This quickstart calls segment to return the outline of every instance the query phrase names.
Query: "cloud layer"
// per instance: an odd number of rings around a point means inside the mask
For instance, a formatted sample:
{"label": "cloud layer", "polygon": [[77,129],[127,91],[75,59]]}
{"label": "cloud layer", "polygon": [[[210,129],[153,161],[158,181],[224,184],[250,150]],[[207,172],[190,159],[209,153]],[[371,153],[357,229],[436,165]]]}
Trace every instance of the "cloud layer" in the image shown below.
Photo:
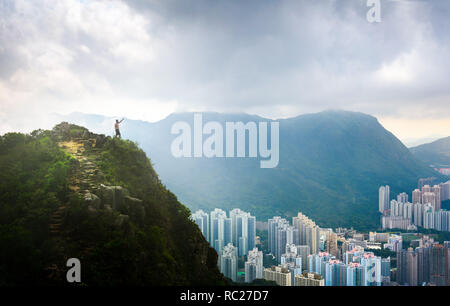
{"label": "cloud layer", "polygon": [[[366,19],[367,8],[365,0],[300,1],[296,0],[274,1],[270,0],[228,1],[186,0],[145,1],[141,0],[117,1],[42,0],[38,1],[14,0],[0,0],[0,133],[10,130],[25,130],[44,125],[43,120],[48,113],[78,111],[111,115],[124,115],[135,119],[157,120],[174,111],[204,111],[249,112],[273,118],[294,116],[302,113],[337,108],[366,112],[377,116],[402,138],[415,138],[397,126],[394,119],[414,121],[416,125],[434,120],[445,123],[450,122],[450,34],[450,4],[446,1],[382,1],[382,22],[370,24]],[[438,125],[430,128],[428,135],[446,135]]]}

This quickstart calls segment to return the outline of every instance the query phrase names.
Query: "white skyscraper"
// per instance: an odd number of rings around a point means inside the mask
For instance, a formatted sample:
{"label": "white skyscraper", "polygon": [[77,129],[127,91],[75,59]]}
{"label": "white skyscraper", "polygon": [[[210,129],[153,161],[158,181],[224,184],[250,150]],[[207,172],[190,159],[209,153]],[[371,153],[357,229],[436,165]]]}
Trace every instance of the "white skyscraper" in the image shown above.
{"label": "white skyscraper", "polygon": [[422,203],[421,199],[422,201],[422,194],[420,190],[419,189],[415,189],[412,193],[412,203],[414,204],[418,203],[420,204]]}
{"label": "white skyscraper", "polygon": [[274,255],[276,254],[277,245],[277,241],[276,236],[278,227],[282,224],[287,223],[289,222],[285,219],[278,216],[276,216],[271,219],[268,220],[268,248],[270,253]]}
{"label": "white skyscraper", "polygon": [[379,212],[383,213],[389,208],[390,198],[390,188],[387,184],[386,186],[381,186],[379,189]]}
{"label": "white skyscraper", "polygon": [[407,195],[404,191],[402,194],[401,192],[398,196],[397,194],[397,201],[400,202],[404,203],[408,202],[408,193]]}
{"label": "white skyscraper", "polygon": [[275,257],[278,262],[282,261],[281,260],[281,256],[285,251],[286,245],[292,243],[296,244],[298,239],[298,230],[292,226],[290,226],[288,221],[280,217],[275,217],[268,220],[268,234],[269,250]]}
{"label": "white skyscraper", "polygon": [[[438,205],[438,200],[436,197],[436,193],[432,192],[423,192],[422,197],[422,203],[425,204],[431,204],[432,207],[433,205],[434,210],[439,210],[437,209]],[[439,204],[439,209],[440,207],[440,202]]]}
{"label": "white skyscraper", "polygon": [[227,244],[231,242],[231,229],[232,223],[230,218],[227,218],[225,211],[217,208],[210,213],[210,243],[216,250],[220,254],[223,247]]}
{"label": "white skyscraper", "polygon": [[302,269],[303,271],[307,270],[307,260],[308,256],[311,252],[310,251],[310,247],[307,245],[296,245],[298,257],[299,255],[302,259]]}
{"label": "white skyscraper", "polygon": [[255,217],[250,215],[250,213],[245,212],[238,209],[234,209],[230,211],[230,215],[232,232],[232,243],[238,247],[238,252],[239,256],[243,256],[247,254],[249,249],[250,250],[255,247],[256,231],[256,221]]}
{"label": "white skyscraper", "polygon": [[287,268],[291,273],[291,282],[295,284],[295,276],[298,275],[302,274],[302,257],[298,252],[297,246],[294,244],[287,244],[286,247],[286,251],[285,253],[281,255],[281,265]]}
{"label": "white skyscraper", "polygon": [[441,189],[440,185],[434,185],[431,190],[435,195],[435,200],[436,204],[435,209],[437,211],[441,209]]}
{"label": "white skyscraper", "polygon": [[221,273],[225,276],[236,282],[237,278],[237,267],[238,263],[237,256],[237,248],[235,247],[230,243],[224,247],[222,251],[219,259],[220,269]]}
{"label": "white skyscraper", "polygon": [[256,248],[253,248],[255,249],[249,251],[247,260],[245,263],[245,282],[250,283],[256,279],[262,279],[263,277],[263,253]]}
{"label": "white skyscraper", "polygon": [[294,236],[297,236],[297,229],[287,223],[283,224],[277,228],[277,233],[276,235],[277,243],[275,256],[278,262],[281,262],[281,255],[285,252],[287,243],[288,244],[293,244],[294,242]]}
{"label": "white skyscraper", "polygon": [[198,210],[193,214],[191,215],[191,219],[197,224],[206,240],[210,242],[209,236],[210,238],[209,223],[209,215],[202,210]]}

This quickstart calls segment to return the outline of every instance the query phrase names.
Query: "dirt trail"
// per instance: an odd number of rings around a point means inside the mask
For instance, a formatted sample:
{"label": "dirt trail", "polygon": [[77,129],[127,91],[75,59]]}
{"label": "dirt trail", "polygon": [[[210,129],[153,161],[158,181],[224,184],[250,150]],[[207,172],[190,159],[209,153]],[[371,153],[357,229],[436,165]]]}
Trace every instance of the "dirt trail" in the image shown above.
{"label": "dirt trail", "polygon": [[[71,192],[83,196],[90,192],[94,192],[98,187],[98,180],[101,173],[97,164],[99,159],[95,154],[98,149],[95,148],[95,139],[74,139],[69,141],[62,141],[58,142],[58,146],[77,160],[79,165],[74,168],[74,170],[69,178],[69,188]],[[56,247],[55,252],[61,255],[65,253],[64,251],[61,234],[61,228],[68,203],[62,205],[52,214],[49,228]],[[59,264],[53,264],[47,268],[50,279],[55,279],[64,274],[63,262]],[[88,143],[91,147],[88,155],[85,149],[85,144]],[[84,253],[88,252],[93,248],[84,248]]]}

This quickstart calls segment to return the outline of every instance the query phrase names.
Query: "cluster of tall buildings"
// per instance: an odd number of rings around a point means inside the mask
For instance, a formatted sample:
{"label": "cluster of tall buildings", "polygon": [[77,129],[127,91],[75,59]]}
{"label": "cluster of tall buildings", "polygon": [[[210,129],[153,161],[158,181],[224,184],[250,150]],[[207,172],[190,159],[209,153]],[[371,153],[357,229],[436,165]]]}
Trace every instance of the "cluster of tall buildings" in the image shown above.
{"label": "cluster of tall buildings", "polygon": [[386,196],[389,192],[389,186],[381,186],[379,190],[379,208],[383,215],[381,219],[383,229],[395,229],[414,230],[419,226],[428,229],[433,229],[441,231],[450,231],[450,211],[441,210],[441,201],[449,199],[450,195],[450,182],[432,186],[424,184],[420,189],[415,189],[412,193],[412,202],[408,202],[408,194],[402,193],[397,196],[397,200],[391,200],[386,207]]}
{"label": "cluster of tall buildings", "polygon": [[268,250],[275,258],[280,264],[281,260],[281,256],[284,252],[287,244],[298,244],[298,230],[289,224],[287,220],[278,216],[276,216],[268,220]]}
{"label": "cluster of tall buildings", "polygon": [[281,257],[281,266],[288,269],[291,273],[291,283],[294,284],[295,282],[295,276],[301,274],[305,270],[303,267],[306,263],[307,256],[310,254],[310,249],[308,245],[303,245],[287,244],[285,253]]}
{"label": "cluster of tall buildings", "polygon": [[[256,218],[249,213],[241,210],[237,208],[230,211],[228,215],[224,210],[217,208],[208,214],[201,210],[196,211],[190,218],[197,224],[205,238],[209,241],[210,245],[216,250],[219,255],[219,267],[222,273],[234,281],[237,281],[238,261],[238,257],[247,256],[249,261],[248,268],[251,274],[256,276],[250,282],[257,278],[262,278],[262,252],[258,252],[255,248],[256,238]],[[251,275],[248,279],[252,279]],[[257,265],[257,267],[252,266]]]}
{"label": "cluster of tall buildings", "polygon": [[[434,210],[440,210],[441,208],[442,197],[441,190],[441,185],[435,185],[432,187],[428,185],[424,185],[421,190],[419,189],[415,189],[412,193],[412,203],[429,204],[433,207]],[[442,187],[444,188],[448,185],[446,185]]]}
{"label": "cluster of tall buildings", "polygon": [[413,248],[411,247],[406,250],[399,250],[397,253],[397,261],[396,282],[403,285],[416,286],[426,284],[432,284],[438,286],[450,286],[450,242],[444,242],[444,244],[439,244],[432,241],[424,242],[421,240],[418,247]]}
{"label": "cluster of tall buildings", "polygon": [[[268,220],[268,248],[270,253],[274,255],[277,261],[281,264],[281,258],[286,249],[286,245],[293,244],[293,245],[308,246],[310,254],[318,252],[320,247],[320,239],[321,229],[310,219],[301,213],[299,212],[297,216],[293,218],[293,225],[290,225],[287,220],[278,216]],[[332,232],[329,236],[331,240]],[[330,245],[330,249],[334,247]]]}
{"label": "cluster of tall buildings", "polygon": [[[427,236],[409,242],[409,249],[403,249],[403,240],[401,235],[371,232],[365,235],[352,230],[340,229],[336,232],[331,229],[321,228],[312,220],[300,212],[292,220],[292,224],[284,218],[277,216],[268,220],[267,229],[268,239],[267,250],[277,262],[274,266],[265,268],[263,264],[264,256],[262,251],[255,247],[256,241],[256,219],[251,214],[238,209],[232,209],[228,214],[220,209],[215,209],[208,214],[200,210],[191,216],[211,245],[219,254],[218,264],[221,272],[227,277],[236,282],[241,280],[250,283],[257,279],[273,281],[282,286],[378,286],[391,284],[391,278],[400,285],[450,285],[450,242],[435,243],[433,239]],[[406,193],[399,194],[396,200],[389,201],[387,208],[383,213],[385,218],[409,220],[409,224],[431,228],[448,229],[448,217],[435,217],[440,214],[445,215],[450,212],[434,209],[439,206],[438,200],[442,199],[442,187],[436,185],[432,187],[424,184],[420,190],[414,190],[411,203]],[[388,249],[396,253],[397,268],[391,271],[391,258],[381,258],[370,251],[376,247]],[[380,190],[380,207],[385,207],[385,196],[389,200],[389,185]],[[245,264],[239,268],[245,270],[245,278],[238,276],[238,262]]]}
{"label": "cluster of tall buildings", "polygon": [[390,258],[383,258],[376,256],[371,252],[365,252],[363,248],[357,248],[344,252],[342,260],[340,260],[328,253],[322,252],[308,256],[308,272],[313,272],[322,275],[325,280],[325,286],[381,286],[383,282],[390,282]]}
{"label": "cluster of tall buildings", "polygon": [[216,208],[209,215],[202,210],[197,211],[191,215],[192,220],[198,225],[205,238],[209,241],[211,246],[215,248],[218,254],[221,254],[224,247],[230,243],[238,249],[238,256],[243,256],[247,255],[248,251],[255,247],[256,231],[256,218],[249,213],[236,208],[230,211],[228,216],[224,210]]}
{"label": "cluster of tall buildings", "polygon": [[338,235],[330,229],[323,229],[301,212],[294,218],[291,226],[287,220],[280,217],[274,217],[268,220],[268,248],[279,264],[270,268],[264,269],[264,279],[272,280],[283,286],[300,286],[313,284],[319,286],[375,286],[380,285],[385,281],[389,282],[390,276],[390,259],[383,259],[370,252],[364,252],[364,248],[357,245],[359,241],[344,241],[340,249],[338,245]]}
{"label": "cluster of tall buildings", "polygon": [[237,249],[237,248],[230,243],[228,243],[223,249],[221,254],[220,254],[218,263],[219,265],[220,270],[224,276],[228,277],[229,278],[236,283],[237,279],[238,260]]}
{"label": "cluster of tall buildings", "polygon": [[319,252],[315,254],[309,254],[305,263],[302,265],[300,256],[295,257],[293,262],[284,263],[273,267],[264,269],[264,279],[271,280],[282,286],[305,286],[309,285],[322,286],[381,286],[383,282],[390,283],[390,258],[383,258],[376,256],[370,252],[366,252],[361,248],[345,252],[343,260],[340,260],[326,252]]}

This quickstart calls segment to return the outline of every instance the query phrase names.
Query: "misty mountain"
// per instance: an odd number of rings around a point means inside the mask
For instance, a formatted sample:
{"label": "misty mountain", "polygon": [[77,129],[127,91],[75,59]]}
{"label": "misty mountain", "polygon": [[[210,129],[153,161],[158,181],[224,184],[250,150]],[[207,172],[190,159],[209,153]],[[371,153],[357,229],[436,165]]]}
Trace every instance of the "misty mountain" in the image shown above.
{"label": "misty mountain", "polygon": [[[409,150],[391,133],[382,127],[376,118],[365,114],[345,111],[326,111],[321,113],[301,115],[293,118],[279,120],[279,165],[274,169],[261,169],[258,158],[174,158],[170,152],[171,143],[177,137],[169,132],[174,122],[183,121],[193,124],[193,113],[173,114],[156,123],[128,120],[122,124],[122,135],[137,142],[151,158],[155,169],[160,175],[162,182],[176,194],[179,200],[192,210],[201,209],[209,210],[216,207],[228,210],[237,207],[249,211],[262,221],[277,214],[289,218],[302,211],[323,227],[352,226],[361,229],[375,228],[379,227],[378,206],[378,189],[380,185],[389,184],[393,195],[404,191],[409,192],[416,187],[418,177],[441,176],[413,156]],[[86,126],[96,132],[113,133],[113,118],[76,113],[65,117],[69,121]],[[227,122],[271,121],[258,116],[239,114],[203,113],[203,124],[210,121]]]}
{"label": "misty mountain", "polygon": [[417,146],[410,149],[414,156],[429,165],[432,165],[438,167],[450,167],[450,136],[448,137],[439,139],[433,142]]}

